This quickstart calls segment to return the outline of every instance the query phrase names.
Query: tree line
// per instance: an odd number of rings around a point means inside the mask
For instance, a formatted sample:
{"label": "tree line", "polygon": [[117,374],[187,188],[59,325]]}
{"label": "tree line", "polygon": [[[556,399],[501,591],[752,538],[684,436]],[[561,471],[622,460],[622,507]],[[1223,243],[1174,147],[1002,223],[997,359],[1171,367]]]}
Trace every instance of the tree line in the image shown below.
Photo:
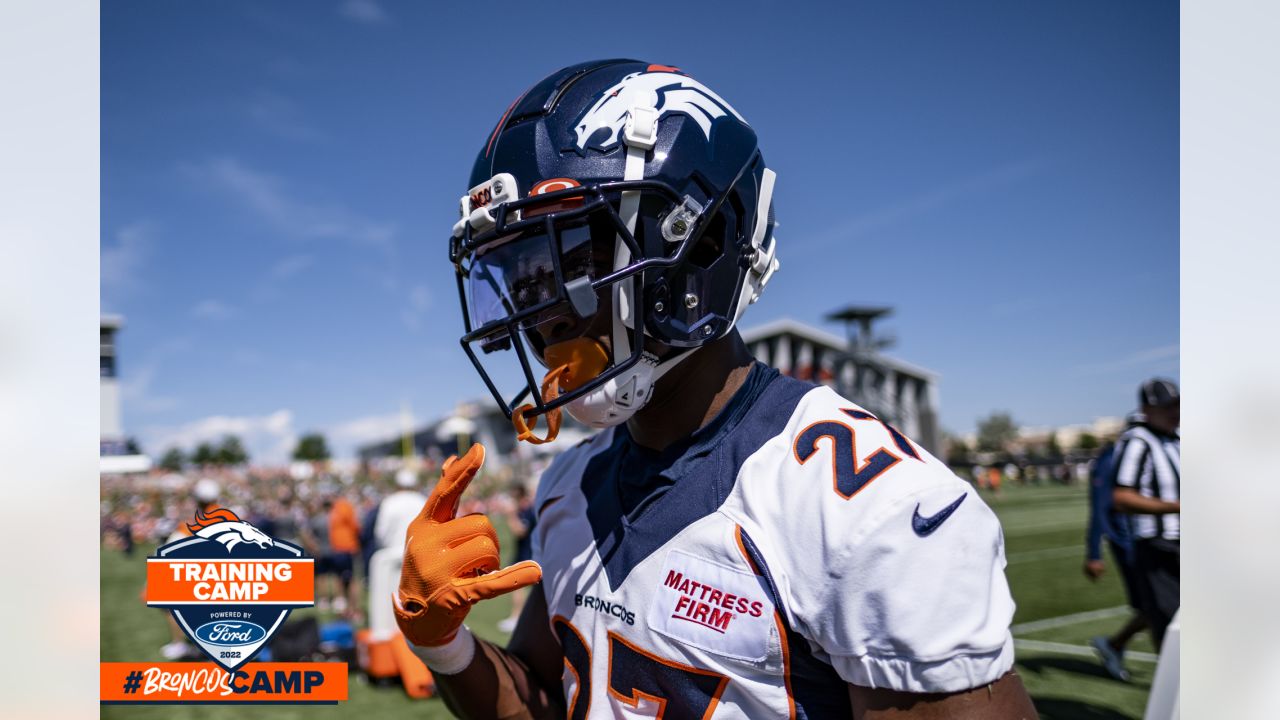
{"label": "tree line", "polygon": [[[247,464],[251,459],[240,438],[233,434],[227,434],[218,442],[202,442],[189,452],[185,452],[179,447],[171,447],[166,450],[158,463],[159,467],[172,472],[178,472],[189,466],[202,467],[210,466],[219,467],[233,467]],[[324,435],[318,432],[305,433],[298,438],[291,456],[294,461],[324,461],[331,458],[331,453]]]}
{"label": "tree line", "polygon": [[[947,461],[954,466],[971,463],[974,452],[994,453],[1007,456],[1013,450],[1019,435],[1019,426],[1008,412],[994,412],[978,422],[975,444],[972,448],[960,438],[952,436],[947,439]],[[1027,459],[1060,462],[1065,458],[1065,451],[1059,444],[1056,433],[1051,431],[1043,445],[1033,445],[1026,449]],[[1092,455],[1101,445],[1101,440],[1093,434],[1085,432],[1079,434],[1074,449]]]}

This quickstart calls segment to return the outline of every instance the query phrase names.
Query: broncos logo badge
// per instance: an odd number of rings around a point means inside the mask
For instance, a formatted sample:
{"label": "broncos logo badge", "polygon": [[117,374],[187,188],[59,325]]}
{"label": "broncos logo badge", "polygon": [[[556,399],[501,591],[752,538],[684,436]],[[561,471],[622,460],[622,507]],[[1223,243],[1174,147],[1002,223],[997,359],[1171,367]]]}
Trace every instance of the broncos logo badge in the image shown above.
{"label": "broncos logo badge", "polygon": [[681,113],[695,121],[709,140],[712,122],[730,113],[740,121],[746,122],[732,107],[715,93],[692,78],[669,71],[631,73],[607,90],[586,112],[575,127],[578,150],[584,149],[600,129],[609,129],[609,135],[593,146],[605,150],[619,142],[620,134],[633,107],[642,106],[652,107],[658,111],[660,119],[670,113]]}
{"label": "broncos logo badge", "polygon": [[196,510],[196,522],[187,526],[194,536],[220,543],[229,551],[237,545],[243,543],[255,544],[263,549],[274,545],[273,539],[254,526],[242,520],[233,512],[225,508],[218,508],[208,513]]}

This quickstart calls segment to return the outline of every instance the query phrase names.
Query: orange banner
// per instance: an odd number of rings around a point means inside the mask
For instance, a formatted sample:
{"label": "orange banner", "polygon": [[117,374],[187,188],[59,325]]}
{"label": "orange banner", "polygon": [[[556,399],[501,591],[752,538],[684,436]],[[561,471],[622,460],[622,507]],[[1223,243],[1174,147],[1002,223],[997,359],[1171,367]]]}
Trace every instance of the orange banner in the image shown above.
{"label": "orange banner", "polygon": [[249,663],[230,673],[213,663],[158,663],[112,662],[100,664],[100,701],[106,704],[166,704],[189,703],[215,704],[288,703],[311,704],[332,704],[348,699],[348,666],[344,663]]}
{"label": "orange banner", "polygon": [[147,564],[147,579],[146,598],[148,605],[207,604],[276,604],[309,605],[314,601],[314,564],[312,559],[295,559],[249,560],[239,559],[191,560],[149,558]]}

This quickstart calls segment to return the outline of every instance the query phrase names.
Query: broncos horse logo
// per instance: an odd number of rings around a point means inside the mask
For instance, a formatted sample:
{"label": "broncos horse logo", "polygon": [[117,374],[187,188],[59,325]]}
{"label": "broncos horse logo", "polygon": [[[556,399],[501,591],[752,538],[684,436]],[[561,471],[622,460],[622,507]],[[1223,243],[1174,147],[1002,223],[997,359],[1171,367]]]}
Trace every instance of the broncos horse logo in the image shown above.
{"label": "broncos horse logo", "polygon": [[218,508],[208,513],[198,509],[196,513],[196,522],[187,526],[195,536],[223,544],[229,552],[237,545],[243,543],[251,543],[263,548],[274,546],[274,540],[254,526],[242,520],[233,512],[225,508]]}
{"label": "broncos horse logo", "polygon": [[644,106],[656,109],[660,119],[670,113],[682,113],[697,123],[709,140],[712,122],[728,114],[746,122],[732,107],[715,93],[692,78],[669,71],[649,72],[631,73],[605,92],[587,111],[575,126],[578,149],[584,149],[591,138],[603,127],[609,130],[608,136],[594,146],[604,150],[618,143],[620,134],[633,107]]}

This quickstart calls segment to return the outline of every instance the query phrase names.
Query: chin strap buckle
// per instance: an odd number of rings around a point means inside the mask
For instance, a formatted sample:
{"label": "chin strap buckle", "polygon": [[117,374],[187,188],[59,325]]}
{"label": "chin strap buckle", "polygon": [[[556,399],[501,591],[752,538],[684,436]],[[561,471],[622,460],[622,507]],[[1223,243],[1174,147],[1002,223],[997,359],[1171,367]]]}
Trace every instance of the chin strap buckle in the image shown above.
{"label": "chin strap buckle", "polygon": [[653,149],[657,142],[659,111],[653,107],[641,106],[634,106],[630,111],[624,126],[623,139],[627,146],[647,150]]}

